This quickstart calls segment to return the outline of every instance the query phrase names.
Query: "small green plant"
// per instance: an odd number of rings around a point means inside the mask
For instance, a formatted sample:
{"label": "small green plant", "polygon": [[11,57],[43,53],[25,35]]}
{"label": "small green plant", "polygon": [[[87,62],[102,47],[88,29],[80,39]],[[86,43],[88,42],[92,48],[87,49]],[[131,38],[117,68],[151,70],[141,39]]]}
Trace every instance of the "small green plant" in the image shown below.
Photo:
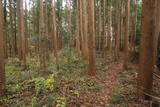
{"label": "small green plant", "polygon": [[22,70],[18,67],[14,66],[10,65],[12,66],[7,66],[5,67],[6,71],[10,72],[11,73],[19,71],[20,71]]}
{"label": "small green plant", "polygon": [[20,64],[22,62],[18,59],[20,58],[8,58],[7,62],[8,60],[7,64],[10,65],[11,65],[15,66]]}
{"label": "small green plant", "polygon": [[75,96],[79,97],[80,95],[79,91],[75,90],[70,90],[71,93]]}
{"label": "small green plant", "polygon": [[41,93],[45,93],[49,91],[53,91],[54,89],[55,76],[58,74],[55,72],[48,77],[49,78],[39,77],[35,78],[29,81],[28,83],[33,85],[34,83],[36,93],[37,95]]}
{"label": "small green plant", "polygon": [[56,104],[57,102],[56,107],[66,107],[65,98],[63,97],[59,97],[56,102]]}
{"label": "small green plant", "polygon": [[44,107],[54,107],[52,106],[56,104],[55,103],[56,99],[54,94],[51,94],[47,95],[47,97],[43,97],[40,101],[39,99],[40,102],[38,103]]}
{"label": "small green plant", "polygon": [[117,88],[116,88],[113,95],[112,94],[111,101],[116,104],[120,103],[123,99],[122,95],[121,94],[119,89]]}
{"label": "small green plant", "polygon": [[34,97],[31,99],[31,105],[30,103],[31,107],[39,107],[40,105],[38,103],[38,98]]}
{"label": "small green plant", "polygon": [[27,58],[27,62],[26,62],[29,70],[34,71],[38,71],[40,68],[40,63],[37,57],[32,58],[28,57]]}
{"label": "small green plant", "polygon": [[8,90],[11,92],[15,93],[21,91],[22,88],[21,87],[19,84],[15,84],[13,85],[8,85]]}
{"label": "small green plant", "polygon": [[21,82],[23,82],[30,79],[31,77],[31,76],[30,72],[26,71],[20,71],[15,73],[7,72],[6,73],[7,81],[6,79],[7,84],[17,84]]}

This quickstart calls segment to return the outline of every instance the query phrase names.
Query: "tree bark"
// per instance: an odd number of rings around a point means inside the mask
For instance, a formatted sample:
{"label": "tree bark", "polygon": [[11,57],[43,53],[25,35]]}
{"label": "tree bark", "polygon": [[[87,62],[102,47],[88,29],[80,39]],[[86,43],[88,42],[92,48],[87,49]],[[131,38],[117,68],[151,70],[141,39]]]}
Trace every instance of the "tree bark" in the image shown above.
{"label": "tree bark", "polygon": [[88,0],[88,30],[89,44],[89,58],[88,73],[90,75],[95,75],[95,27],[94,23],[95,25],[94,18],[94,0]]}
{"label": "tree bark", "polygon": [[112,36],[112,4],[110,0],[109,3],[109,10],[108,15],[109,13],[108,24],[108,29],[107,42],[107,49],[110,50],[111,50],[112,44],[111,46],[112,42],[111,40]]}
{"label": "tree bark", "polygon": [[78,0],[78,3],[79,7],[78,5],[79,11],[79,33],[80,37],[79,35],[80,39],[80,41],[81,51],[82,57],[85,61],[85,48],[84,41],[83,28],[83,16],[82,9],[83,7],[82,0]]}
{"label": "tree bark", "polygon": [[136,39],[137,29],[136,31],[137,27],[137,4],[138,6],[137,0],[134,0],[134,10],[132,20],[133,20],[132,29],[133,27],[132,32],[132,33],[131,37],[132,35],[131,40],[131,48],[132,56],[133,58],[136,50]]}
{"label": "tree bark", "polygon": [[16,51],[15,47],[16,49],[15,41],[16,41],[14,36],[14,32],[13,29],[14,31],[13,22],[13,13],[12,2],[13,4],[12,0],[9,0],[9,12],[10,10],[9,15],[10,22],[11,30],[10,28],[11,39],[11,43],[12,45],[11,50],[11,54],[13,55],[10,55],[15,57],[16,56],[16,52],[15,49]]}
{"label": "tree bark", "polygon": [[117,61],[119,56],[120,46],[119,48],[120,44],[120,0],[116,0],[116,19],[115,32],[116,33],[115,38],[115,61]]}
{"label": "tree bark", "polygon": [[130,13],[129,15],[130,11],[130,0],[127,0],[126,5],[126,15],[125,26],[125,30],[124,43],[125,41],[124,46],[125,46],[124,49],[124,58],[123,69],[126,70],[128,69],[128,59],[129,55],[128,57],[129,54],[128,49],[129,51],[128,47],[129,43],[128,37],[129,39],[129,25]]}
{"label": "tree bark", "polygon": [[3,8],[2,1],[0,1],[0,42],[1,40],[0,45],[0,95],[3,95],[4,94],[5,86],[5,60],[4,56],[5,58],[4,53],[4,38],[3,40],[4,34],[3,35],[4,31],[2,30],[4,30],[3,25]]}
{"label": "tree bark", "polygon": [[142,91],[148,94],[151,94],[152,90],[153,80],[153,73],[155,69],[154,68],[156,56],[156,50],[157,46],[156,41],[157,41],[156,39],[159,34],[159,29],[158,27],[160,23],[159,18],[156,17],[160,14],[160,13],[159,9],[157,12],[157,10],[160,6],[159,0],[145,0],[143,1],[142,10],[142,28],[141,32],[142,36],[141,35],[140,53],[140,61],[139,65],[138,82],[138,87],[139,85],[138,91],[138,95],[144,99],[150,99],[149,97],[142,93]]}
{"label": "tree bark", "polygon": [[79,2],[77,0],[77,14],[76,27],[76,46],[78,53],[77,53],[80,58],[81,55],[81,49],[79,48],[81,48],[80,44],[80,40],[79,27]]}
{"label": "tree bark", "polygon": [[23,4],[23,0],[17,0],[17,8],[18,22],[18,27],[19,41],[19,54],[20,58],[23,62],[24,66],[26,63],[26,45],[25,47],[26,43],[25,33],[24,30],[25,32],[24,28],[25,30],[24,22],[24,15]]}
{"label": "tree bark", "polygon": [[87,25],[88,27],[87,20],[87,11],[86,7],[87,7],[86,3],[87,1],[86,0],[82,0],[82,13],[83,17],[82,15],[82,20],[83,24],[82,22],[83,26],[83,34],[84,44],[83,42],[84,46],[84,59],[87,60],[88,60],[88,33],[87,35],[88,31]]}
{"label": "tree bark", "polygon": [[53,45],[54,49],[54,54],[56,58],[56,61],[57,69],[59,69],[58,60],[58,50],[57,37],[57,33],[56,20],[55,6],[55,0],[52,1],[52,5],[53,19],[53,27],[52,25],[53,33],[53,41],[54,45],[53,43],[54,47]]}

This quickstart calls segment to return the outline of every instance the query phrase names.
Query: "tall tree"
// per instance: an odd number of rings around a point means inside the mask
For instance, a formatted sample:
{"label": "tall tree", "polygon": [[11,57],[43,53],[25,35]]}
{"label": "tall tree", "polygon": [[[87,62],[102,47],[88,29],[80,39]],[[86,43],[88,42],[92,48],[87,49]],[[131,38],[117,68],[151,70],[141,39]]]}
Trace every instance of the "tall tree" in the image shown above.
{"label": "tall tree", "polygon": [[24,28],[25,32],[25,48],[26,52],[25,50],[26,54],[27,56],[28,54],[28,39],[27,39],[29,34],[28,29],[28,21],[27,23],[28,17],[28,11],[27,4],[28,6],[27,1],[28,0],[25,0],[25,11],[24,9],[25,17],[24,15],[25,23],[25,30]]}
{"label": "tall tree", "polygon": [[87,2],[88,6],[87,11],[88,9],[88,31],[89,45],[89,58],[88,73],[90,75],[95,75],[95,27],[94,23],[95,25],[94,18],[94,0],[88,0]]}
{"label": "tall tree", "polygon": [[26,45],[25,47],[26,43],[25,33],[24,18],[24,13],[23,4],[23,0],[17,0],[17,8],[18,22],[18,28],[19,42],[19,56],[20,58],[23,62],[24,65],[26,62]]}
{"label": "tall tree", "polygon": [[40,46],[40,50],[39,54],[40,58],[40,62],[42,69],[46,69],[46,54],[47,56],[46,47],[46,38],[45,40],[46,36],[45,28],[45,24],[44,15],[45,17],[44,12],[44,5],[43,0],[40,0],[39,3],[39,34],[40,42],[39,40],[40,44],[39,42]]}
{"label": "tall tree", "polygon": [[128,48],[129,42],[128,38],[129,40],[129,25],[130,13],[129,15],[130,11],[130,0],[127,0],[126,5],[126,13],[125,26],[125,33],[124,40],[125,38],[124,43],[125,41],[124,46],[125,44],[124,51],[124,59],[123,68],[126,70],[128,67],[128,59],[129,55],[128,57],[129,53],[128,51],[129,49]]}
{"label": "tall tree", "polygon": [[15,52],[16,48],[15,41],[16,41],[14,35],[14,31],[13,18],[13,11],[12,2],[13,4],[12,0],[9,0],[9,9],[10,13],[9,11],[10,24],[11,28],[10,27],[10,32],[12,39],[11,37],[12,41],[11,39],[12,44],[11,51],[12,49],[11,53],[12,55],[10,56],[16,56],[16,50]]}
{"label": "tall tree", "polygon": [[83,14],[82,19],[83,33],[84,44],[83,42],[84,46],[84,59],[87,60],[88,60],[88,36],[87,33],[88,33],[87,29],[88,31],[87,26],[87,10],[86,6],[87,8],[86,1],[87,0],[82,0],[82,16]]}
{"label": "tall tree", "polygon": [[133,57],[136,50],[135,47],[136,49],[135,45],[136,41],[137,27],[137,4],[138,6],[137,0],[132,1],[134,2],[134,9],[132,19],[132,30],[131,43],[131,47],[132,55]]}
{"label": "tall tree", "polygon": [[110,0],[107,2],[109,3],[108,10],[108,31],[107,35],[108,33],[107,38],[107,49],[110,50],[111,48],[112,40],[111,42],[112,34],[112,1]]}
{"label": "tall tree", "polygon": [[85,59],[85,48],[84,41],[83,28],[83,16],[82,18],[83,14],[82,12],[83,12],[82,8],[83,10],[83,6],[82,2],[83,4],[82,0],[78,0],[78,6],[79,12],[78,10],[79,14],[79,25],[78,23],[79,27],[79,35],[81,50],[81,54],[83,59]]}
{"label": "tall tree", "polygon": [[4,51],[4,45],[3,36],[4,38],[3,32],[4,28],[3,27],[3,9],[2,0],[0,2],[0,42],[1,40],[0,45],[0,95],[4,94],[5,84],[5,66]]}
{"label": "tall tree", "polygon": [[[4,15],[3,14],[4,22],[4,29],[7,29],[7,0],[2,0],[4,1],[3,8],[3,13]],[[4,46],[5,52],[5,56],[7,59],[9,55],[8,54],[9,46],[11,45],[8,45],[9,39],[6,32],[4,32],[4,36],[5,34],[4,39],[4,44],[5,42]]]}
{"label": "tall tree", "polygon": [[160,15],[160,11],[159,9],[160,5],[159,0],[143,0],[142,11],[142,25],[141,36],[140,53],[140,62],[139,66],[138,81],[139,89],[138,87],[138,92],[139,96],[145,99],[149,99],[150,98],[143,93],[151,94],[152,90],[153,78],[153,73],[155,69],[154,68],[156,56],[156,47],[157,49],[156,43],[156,39],[159,34],[159,29],[160,19],[156,17]]}
{"label": "tall tree", "polygon": [[116,20],[115,25],[115,35],[116,33],[115,38],[115,60],[118,60],[120,48],[119,45],[120,47],[120,0],[116,0],[116,18],[115,22]]}
{"label": "tall tree", "polygon": [[78,52],[79,53],[77,53],[80,58],[81,55],[81,49],[79,48],[81,48],[80,44],[80,40],[79,27],[79,2],[77,0],[77,14],[76,19],[77,17],[76,24],[76,48]]}
{"label": "tall tree", "polygon": [[53,43],[54,51],[54,55],[56,58],[57,69],[59,69],[58,60],[58,49],[57,36],[57,31],[56,22],[56,18],[55,5],[55,0],[52,0],[52,9],[53,19],[52,17],[53,23],[52,27],[53,33]]}

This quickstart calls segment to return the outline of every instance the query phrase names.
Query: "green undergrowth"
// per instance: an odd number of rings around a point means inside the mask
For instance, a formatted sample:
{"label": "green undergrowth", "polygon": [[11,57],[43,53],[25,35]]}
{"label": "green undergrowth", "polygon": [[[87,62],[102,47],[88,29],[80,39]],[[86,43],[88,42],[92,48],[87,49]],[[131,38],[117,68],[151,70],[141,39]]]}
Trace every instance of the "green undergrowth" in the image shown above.
{"label": "green undergrowth", "polygon": [[87,69],[87,65],[80,59],[76,56],[75,50],[69,51],[65,49],[59,52],[59,60],[58,64],[60,69],[56,69],[55,59],[53,56],[55,55],[50,55],[50,59],[46,69],[42,71],[40,68],[38,58],[36,57],[28,57],[27,60],[27,67],[28,68],[24,69],[20,66],[21,61],[17,58],[9,58],[7,62],[6,71],[6,79],[7,77],[6,84],[7,84],[6,91],[6,96],[0,98],[0,104],[1,104],[5,106],[20,107],[39,107],[43,106],[48,107],[54,106],[59,107],[66,107],[67,105],[67,100],[72,97],[80,97],[81,93],[88,91],[95,91],[99,89],[99,87],[96,82],[94,78],[87,78],[83,75],[85,74]]}
{"label": "green undergrowth", "polygon": [[112,94],[111,99],[112,103],[117,104],[121,103],[123,101],[123,97],[119,89],[120,88],[115,88],[114,91],[113,96]]}

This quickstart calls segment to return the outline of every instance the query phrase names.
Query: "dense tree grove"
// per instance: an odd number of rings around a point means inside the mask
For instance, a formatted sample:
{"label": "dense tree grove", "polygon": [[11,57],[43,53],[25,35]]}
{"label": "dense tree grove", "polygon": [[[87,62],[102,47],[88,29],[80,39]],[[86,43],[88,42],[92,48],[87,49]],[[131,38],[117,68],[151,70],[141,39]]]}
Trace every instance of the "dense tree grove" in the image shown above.
{"label": "dense tree grove", "polygon": [[160,78],[159,64],[160,60],[159,38],[160,34],[160,0],[1,0],[0,3],[0,105],[8,107],[13,106],[50,107],[113,107],[158,107],[160,91],[159,92],[160,85],[158,81]]}

